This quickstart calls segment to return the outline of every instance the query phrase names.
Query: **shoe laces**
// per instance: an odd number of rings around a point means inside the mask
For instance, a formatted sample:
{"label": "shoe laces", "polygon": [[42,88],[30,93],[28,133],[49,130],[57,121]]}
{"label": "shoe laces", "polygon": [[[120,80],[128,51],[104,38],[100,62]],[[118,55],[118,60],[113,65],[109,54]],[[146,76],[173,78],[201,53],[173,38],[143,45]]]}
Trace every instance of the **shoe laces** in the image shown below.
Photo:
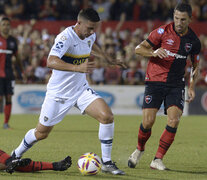
{"label": "shoe laces", "polygon": [[118,168],[115,163],[117,162],[108,161],[104,163],[103,164],[109,167],[111,167],[115,169],[119,169]]}

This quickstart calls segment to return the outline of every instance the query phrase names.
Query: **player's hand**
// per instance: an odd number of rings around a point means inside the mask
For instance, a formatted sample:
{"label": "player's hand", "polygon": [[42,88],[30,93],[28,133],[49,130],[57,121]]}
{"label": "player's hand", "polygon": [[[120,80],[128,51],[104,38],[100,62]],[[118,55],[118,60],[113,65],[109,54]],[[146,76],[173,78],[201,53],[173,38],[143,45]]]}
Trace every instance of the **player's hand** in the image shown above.
{"label": "player's hand", "polygon": [[123,60],[119,59],[114,59],[116,60],[112,59],[109,59],[108,57],[107,62],[108,64],[112,65],[116,65],[120,66],[124,68],[128,68],[126,64]]}
{"label": "player's hand", "polygon": [[84,63],[81,64],[76,66],[74,70],[75,72],[88,73],[92,72],[92,71],[95,67],[95,62],[94,61],[90,62],[89,62],[87,58]]}
{"label": "player's hand", "polygon": [[128,69],[128,67],[124,61],[120,59],[118,59],[116,60],[114,65],[118,65],[119,66],[126,69],[127,67]]}
{"label": "player's hand", "polygon": [[193,88],[189,88],[188,91],[188,96],[189,98],[185,101],[189,103],[193,101],[195,97],[195,92]]}
{"label": "player's hand", "polygon": [[162,48],[160,48],[156,50],[152,53],[153,57],[158,57],[162,59],[167,57],[168,55],[166,51]]}

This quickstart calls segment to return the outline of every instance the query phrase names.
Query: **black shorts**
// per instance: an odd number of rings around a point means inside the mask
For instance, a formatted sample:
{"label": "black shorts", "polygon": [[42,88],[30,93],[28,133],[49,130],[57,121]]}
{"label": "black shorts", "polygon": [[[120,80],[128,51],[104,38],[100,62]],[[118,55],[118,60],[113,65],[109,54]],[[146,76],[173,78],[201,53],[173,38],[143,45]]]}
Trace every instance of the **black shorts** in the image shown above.
{"label": "black shorts", "polygon": [[13,80],[4,78],[0,78],[0,96],[7,95],[13,95],[14,93],[14,89],[15,81]]}
{"label": "black shorts", "polygon": [[143,103],[143,109],[148,108],[155,108],[160,109],[161,104],[164,102],[165,114],[167,114],[167,109],[171,106],[176,106],[181,110],[183,111],[185,98],[185,91],[184,87],[171,87],[164,85],[147,84],[145,88],[144,98]]}

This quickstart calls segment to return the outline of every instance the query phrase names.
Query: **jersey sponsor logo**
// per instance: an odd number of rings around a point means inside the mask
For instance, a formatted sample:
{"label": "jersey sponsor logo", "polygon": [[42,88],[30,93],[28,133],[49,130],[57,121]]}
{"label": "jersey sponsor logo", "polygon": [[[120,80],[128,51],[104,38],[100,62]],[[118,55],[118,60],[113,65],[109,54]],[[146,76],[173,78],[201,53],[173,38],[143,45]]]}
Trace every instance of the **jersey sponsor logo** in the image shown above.
{"label": "jersey sponsor logo", "polygon": [[168,39],[167,42],[168,45],[173,45],[174,43],[175,42],[171,39]]}
{"label": "jersey sponsor logo", "polygon": [[147,95],[146,97],[145,95],[145,102],[148,104],[150,104],[152,100],[152,96],[151,95]]}
{"label": "jersey sponsor logo", "polygon": [[186,59],[187,57],[188,56],[183,56],[179,54],[173,53],[168,50],[164,49],[169,57],[170,56],[177,58],[175,59]]}
{"label": "jersey sponsor logo", "polygon": [[192,48],[192,44],[191,43],[187,43],[186,42],[185,47],[186,52],[190,52],[190,51]]}
{"label": "jersey sponsor logo", "polygon": [[158,34],[163,34],[164,33],[164,29],[163,28],[159,28],[157,31]]}
{"label": "jersey sponsor logo", "polygon": [[61,58],[61,59],[66,62],[71,64],[78,65],[79,65],[85,62],[88,57],[89,59],[90,54],[79,55],[75,55],[67,53]]}
{"label": "jersey sponsor logo", "polygon": [[63,48],[63,42],[59,42],[58,43],[57,42],[55,46],[58,50],[59,49]]}
{"label": "jersey sponsor logo", "polygon": [[0,53],[7,54],[12,54],[14,52],[11,50],[0,49]]}
{"label": "jersey sponsor logo", "polygon": [[207,92],[206,92],[202,95],[201,100],[201,104],[204,110],[207,112]]}

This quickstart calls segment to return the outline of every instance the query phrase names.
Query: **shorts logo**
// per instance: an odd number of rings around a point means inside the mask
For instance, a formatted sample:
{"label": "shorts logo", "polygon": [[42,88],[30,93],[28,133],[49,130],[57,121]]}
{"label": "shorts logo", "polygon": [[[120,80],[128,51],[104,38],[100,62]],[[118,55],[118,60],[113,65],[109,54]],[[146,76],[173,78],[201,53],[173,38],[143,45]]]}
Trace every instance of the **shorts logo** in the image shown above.
{"label": "shorts logo", "polygon": [[44,122],[47,122],[49,118],[45,116],[44,117]]}
{"label": "shorts logo", "polygon": [[56,44],[56,48],[59,49],[63,48],[63,42],[59,42]]}
{"label": "shorts logo", "polygon": [[146,96],[145,97],[145,102],[148,104],[150,104],[152,100],[152,96],[148,95]]}
{"label": "shorts logo", "polygon": [[192,48],[192,44],[191,43],[187,43],[186,42],[185,47],[186,52],[190,52],[191,48]]}
{"label": "shorts logo", "polygon": [[157,31],[158,34],[163,34],[164,33],[164,29],[163,28],[159,28]]}

